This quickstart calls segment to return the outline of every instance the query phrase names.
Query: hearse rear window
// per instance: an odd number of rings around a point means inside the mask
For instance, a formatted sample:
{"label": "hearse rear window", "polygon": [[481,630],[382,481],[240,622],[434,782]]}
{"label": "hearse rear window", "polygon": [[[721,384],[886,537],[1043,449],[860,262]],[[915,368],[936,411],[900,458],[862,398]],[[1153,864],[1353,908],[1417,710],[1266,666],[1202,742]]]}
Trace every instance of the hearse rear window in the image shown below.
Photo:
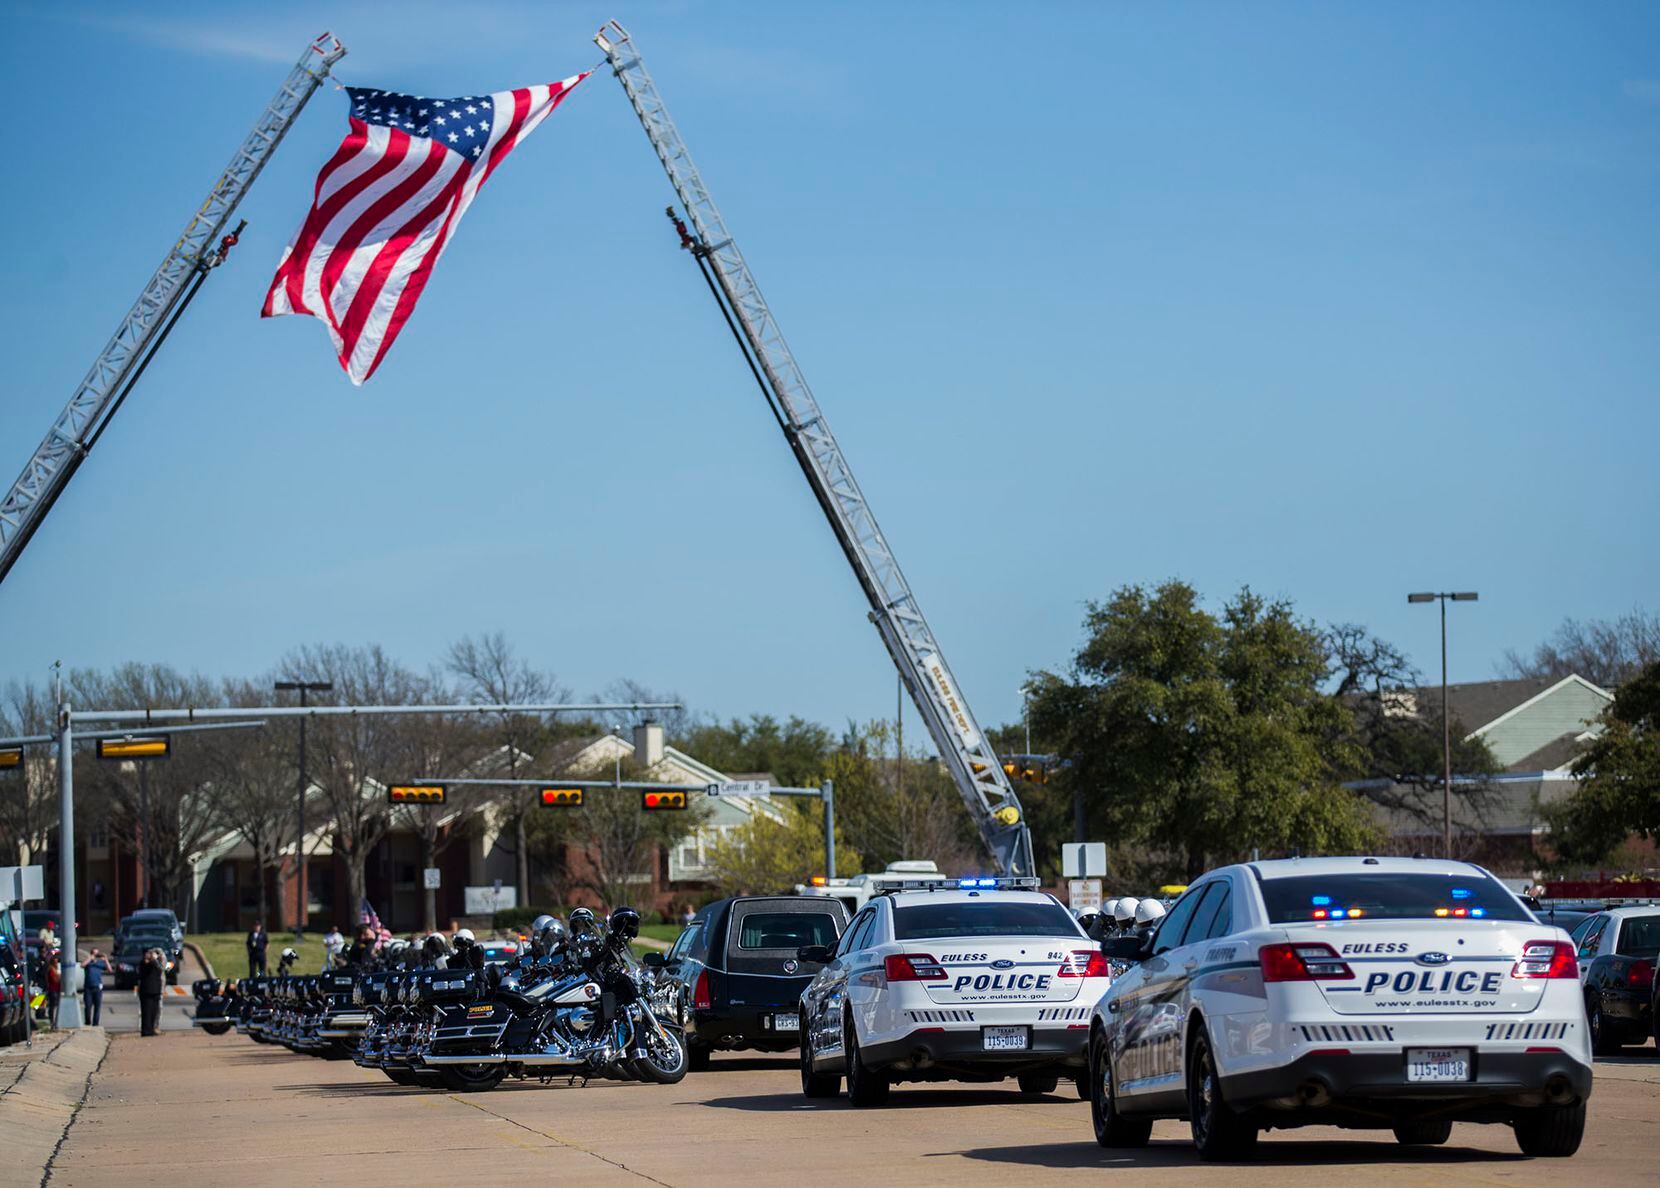
{"label": "hearse rear window", "polygon": [[838,935],[835,919],[829,914],[804,912],[763,913],[743,915],[739,926],[738,945],[740,949],[795,949],[810,945],[835,946]]}

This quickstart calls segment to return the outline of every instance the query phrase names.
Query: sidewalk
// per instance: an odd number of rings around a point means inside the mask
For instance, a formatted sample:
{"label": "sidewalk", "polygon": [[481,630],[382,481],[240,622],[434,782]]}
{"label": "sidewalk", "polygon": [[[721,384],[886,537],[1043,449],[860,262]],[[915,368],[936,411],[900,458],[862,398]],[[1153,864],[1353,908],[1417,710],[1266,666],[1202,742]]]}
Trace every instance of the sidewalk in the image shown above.
{"label": "sidewalk", "polygon": [[31,1045],[17,1045],[0,1051],[0,1150],[6,1157],[0,1168],[0,1183],[42,1183],[50,1162],[90,1089],[91,1079],[106,1055],[109,1040],[101,1028],[85,1028],[75,1031],[38,1034]]}

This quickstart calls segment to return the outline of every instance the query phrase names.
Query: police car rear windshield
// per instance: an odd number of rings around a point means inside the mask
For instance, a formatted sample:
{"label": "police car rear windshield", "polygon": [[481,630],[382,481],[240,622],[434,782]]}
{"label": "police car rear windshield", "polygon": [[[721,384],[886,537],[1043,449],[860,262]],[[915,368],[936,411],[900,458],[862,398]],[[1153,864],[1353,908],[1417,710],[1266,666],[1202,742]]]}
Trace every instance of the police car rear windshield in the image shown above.
{"label": "police car rear windshield", "polygon": [[1050,936],[1079,937],[1079,929],[1068,912],[1057,904],[1034,901],[1009,901],[988,900],[980,902],[924,903],[895,907],[895,938],[899,940],[1009,936]]}
{"label": "police car rear windshield", "polygon": [[1276,924],[1374,919],[1482,919],[1522,921],[1530,919],[1522,905],[1497,882],[1483,875],[1450,875],[1409,872],[1378,872],[1264,879],[1261,885],[1270,923]]}

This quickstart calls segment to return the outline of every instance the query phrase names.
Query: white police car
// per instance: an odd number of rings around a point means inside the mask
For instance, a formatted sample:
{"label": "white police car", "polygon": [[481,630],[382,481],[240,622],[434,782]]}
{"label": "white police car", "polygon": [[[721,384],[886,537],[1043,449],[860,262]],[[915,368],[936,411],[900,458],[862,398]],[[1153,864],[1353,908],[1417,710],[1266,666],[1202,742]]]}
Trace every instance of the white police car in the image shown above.
{"label": "white police car", "polygon": [[1393,858],[1331,858],[1259,862],[1218,869],[1192,884],[1148,941],[1125,938],[1103,942],[1107,955],[1138,960],[1094,1009],[1090,1045],[1092,1116],[1102,1146],[1141,1146],[1156,1118],[1188,1118],[1201,1157],[1228,1158],[1248,1153],[1261,1130],[1319,1124],[1390,1129],[1403,1144],[1445,1143],[1453,1121],[1509,1123],[1527,1155],[1571,1155],[1582,1137],[1593,1073],[1573,947],[1562,930],[1540,924],[1524,904],[1481,868],[1463,862]]}
{"label": "white police car", "polygon": [[847,927],[834,951],[803,948],[801,958],[826,963],[801,996],[800,1049],[802,1090],[807,1097],[834,1096],[845,1074],[850,1102],[856,1105],[880,1104],[894,1081],[997,1081],[1013,1075],[1024,1093],[1047,1093],[1066,1075],[1085,1089],[1085,1048],[1091,1009],[1109,985],[1105,958],[1062,904],[1036,889],[1037,879],[909,879],[869,902]]}

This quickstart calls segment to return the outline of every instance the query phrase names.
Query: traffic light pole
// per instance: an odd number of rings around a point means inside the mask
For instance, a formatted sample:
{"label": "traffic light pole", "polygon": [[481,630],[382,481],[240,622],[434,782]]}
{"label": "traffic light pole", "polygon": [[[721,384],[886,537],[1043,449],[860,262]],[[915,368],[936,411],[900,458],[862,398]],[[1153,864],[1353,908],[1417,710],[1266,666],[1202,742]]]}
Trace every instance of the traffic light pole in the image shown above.
{"label": "traffic light pole", "polygon": [[[721,798],[721,784],[687,784],[614,780],[579,780],[558,778],[535,780],[506,778],[502,779],[432,776],[415,781],[422,785],[561,788],[576,789],[610,789],[667,792],[702,793],[713,798]],[[833,781],[826,779],[820,787],[768,786],[767,795],[802,796],[822,799],[824,810],[825,850],[827,877],[836,878]]]}

